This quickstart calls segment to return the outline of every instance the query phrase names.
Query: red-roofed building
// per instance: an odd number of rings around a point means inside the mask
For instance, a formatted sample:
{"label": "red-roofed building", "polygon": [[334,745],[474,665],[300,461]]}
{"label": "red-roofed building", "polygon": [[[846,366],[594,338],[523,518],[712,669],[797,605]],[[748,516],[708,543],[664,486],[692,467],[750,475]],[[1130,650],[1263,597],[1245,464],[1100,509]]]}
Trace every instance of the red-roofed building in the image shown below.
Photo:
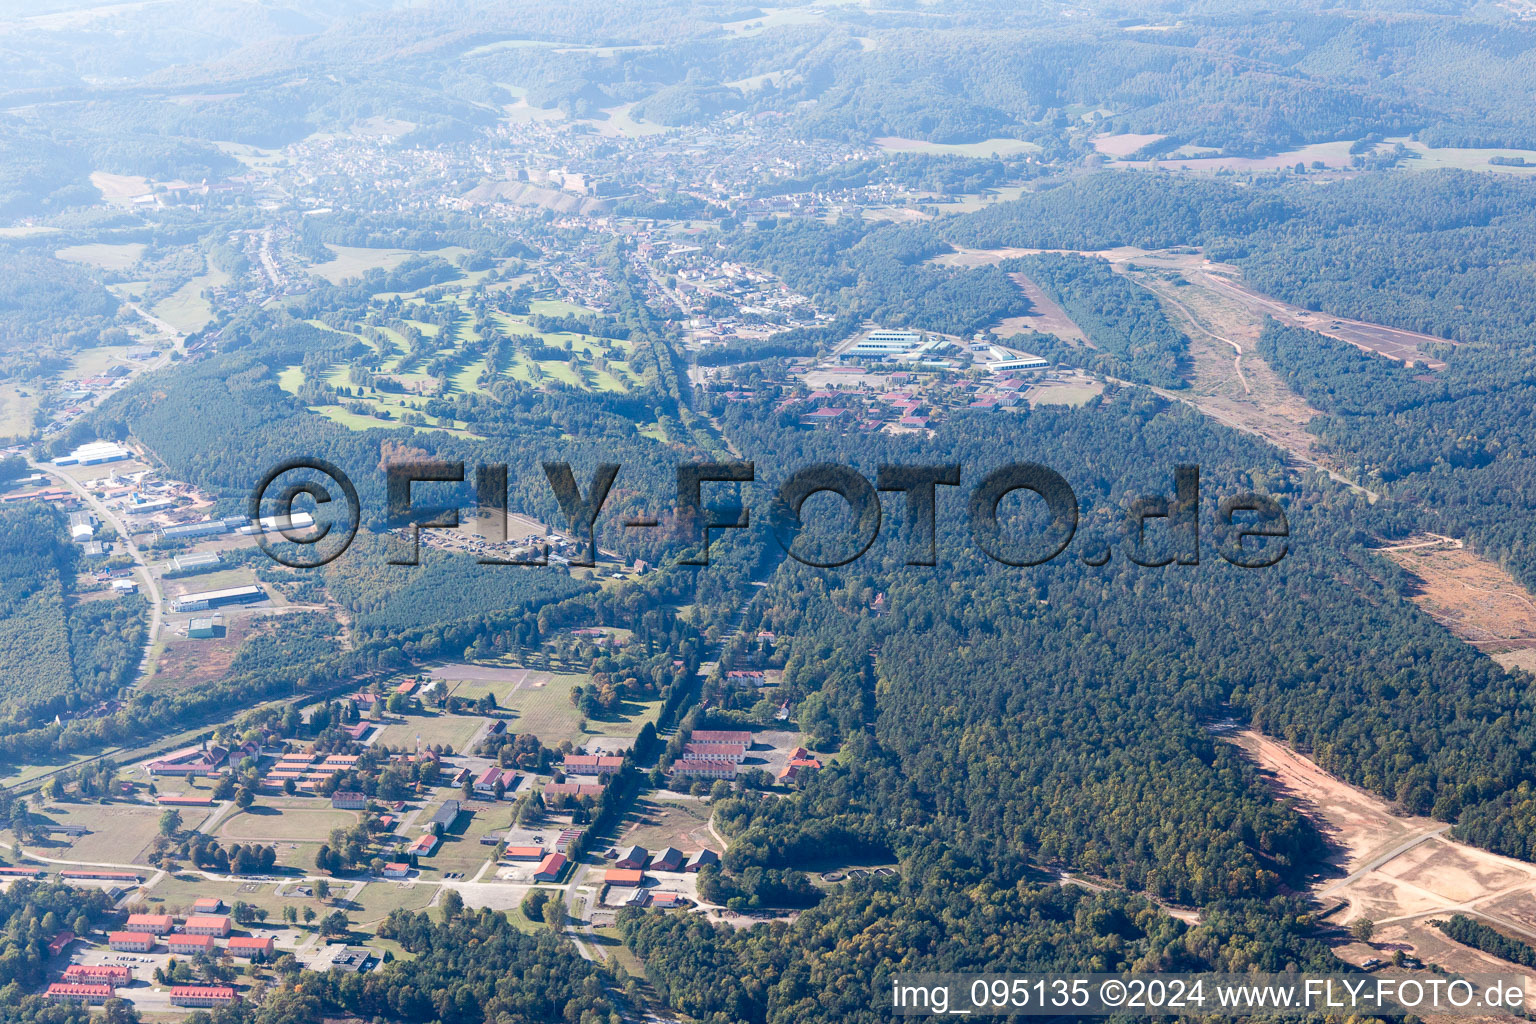
{"label": "red-roofed building", "polygon": [[684,778],[719,779],[736,779],[738,766],[734,761],[719,759],[701,759],[697,760],[675,762],[671,774]]}
{"label": "red-roofed building", "polygon": [[226,906],[224,901],[217,897],[199,897],[192,903],[192,910],[194,914],[217,914],[225,910]]}
{"label": "red-roofed building", "polygon": [[636,869],[608,869],[604,875],[605,885],[637,887],[644,883],[644,871]]}
{"label": "red-roofed building", "polygon": [[597,798],[605,791],[603,785],[568,783],[552,783],[545,786],[541,792],[546,801],[559,797],[578,799],[585,796]]}
{"label": "red-roofed building", "polygon": [[114,997],[113,986],[106,984],[60,982],[50,984],[44,996],[51,1002],[81,1002],[93,1005],[99,1005]]}
{"label": "red-roofed building", "polygon": [[173,1005],[199,1007],[208,1007],[233,1002],[235,998],[235,990],[229,986],[173,986],[170,991],[170,1001]]}
{"label": "red-roofed building", "polygon": [[405,862],[392,862],[386,864],[381,872],[385,878],[398,879],[403,879],[408,877],[411,869],[410,864]]}
{"label": "red-roofed building", "polygon": [[76,936],[74,932],[69,930],[61,930],[48,943],[48,952],[50,956],[56,956],[75,940]]}
{"label": "red-roofed building", "polygon": [[167,806],[211,807],[213,803],[213,797],[202,795],[162,794],[157,796],[157,805]]}
{"label": "red-roofed building", "polygon": [[132,974],[129,967],[117,965],[94,965],[72,964],[66,968],[63,974],[63,981],[80,984],[96,983],[117,986],[126,986],[132,983]]}
{"label": "red-roofed building", "polygon": [[429,833],[419,838],[406,849],[409,853],[416,856],[431,856],[436,850],[440,840],[436,835]]}
{"label": "red-roofed building", "polygon": [[699,744],[688,742],[684,747],[681,757],[682,761],[715,760],[724,760],[740,764],[747,757],[747,746],[743,744],[727,744],[707,743]]}
{"label": "red-roofed building", "polygon": [[201,934],[189,934],[177,933],[165,937],[165,942],[168,948],[172,953],[185,955],[194,955],[205,952],[211,952],[217,949],[217,944],[213,935]]}
{"label": "red-roofed building", "polygon": [[505,853],[505,859],[517,861],[540,861],[545,857],[547,852],[542,846],[519,846],[517,847],[508,847]]}
{"label": "red-roofed building", "polygon": [[553,882],[557,881],[565,869],[567,861],[566,855],[559,853],[553,853],[546,856],[534,873],[533,878],[536,881]]}
{"label": "red-roofed building", "polygon": [[515,788],[517,780],[517,773],[514,769],[491,765],[485,769],[472,785],[475,792],[485,795],[494,795],[496,787],[499,782],[504,793]]}
{"label": "red-roofed building", "polygon": [[271,957],[275,951],[275,939],[271,936],[236,936],[228,940],[225,948],[231,956],[246,958],[263,957]]}
{"label": "red-roofed building", "polygon": [[174,927],[174,919],[171,915],[131,914],[127,917],[126,930],[132,932],[146,932],[156,935],[163,935],[169,933]]}
{"label": "red-roofed building", "polygon": [[136,884],[142,881],[142,876],[134,873],[120,872],[92,869],[66,869],[59,872],[60,878],[66,880],[97,880]]}
{"label": "red-roofed building", "polygon": [[711,743],[744,744],[750,748],[753,741],[751,732],[742,730],[695,730],[689,737],[690,742],[697,743]]}
{"label": "red-roofed building", "polygon": [[587,774],[604,775],[616,773],[623,768],[624,758],[620,756],[604,755],[565,755],[561,767],[568,774]]}
{"label": "red-roofed building", "polygon": [[190,935],[228,936],[233,927],[230,917],[226,915],[195,915],[187,919],[184,930]]}
{"label": "red-roofed building", "polygon": [[155,935],[145,932],[135,932],[115,931],[108,934],[108,947],[115,951],[138,952],[149,952],[155,947],[157,940]]}

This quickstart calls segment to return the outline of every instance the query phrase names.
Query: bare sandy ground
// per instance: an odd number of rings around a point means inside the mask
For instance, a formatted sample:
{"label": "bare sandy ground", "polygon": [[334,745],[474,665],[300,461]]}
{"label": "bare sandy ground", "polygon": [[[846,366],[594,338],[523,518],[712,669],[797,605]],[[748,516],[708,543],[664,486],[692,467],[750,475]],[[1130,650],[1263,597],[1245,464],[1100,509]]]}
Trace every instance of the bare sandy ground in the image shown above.
{"label": "bare sandy ground", "polygon": [[[1311,892],[1324,909],[1345,900],[1348,908],[1327,918],[1330,924],[1347,924],[1363,916],[1377,925],[1370,945],[1341,938],[1334,944],[1337,955],[1358,964],[1371,957],[1386,959],[1398,949],[1454,972],[1530,972],[1449,940],[1430,923],[1459,913],[1473,917],[1518,939],[1536,943],[1536,867],[1448,839],[1446,823],[1399,813],[1380,798],[1335,779],[1305,757],[1274,740],[1248,729],[1225,735],[1268,773],[1278,794],[1291,798],[1335,846],[1334,866],[1344,875],[1322,878]],[[1536,994],[1536,985],[1528,982],[1528,997]]]}
{"label": "bare sandy ground", "polygon": [[1462,640],[1479,648],[1507,667],[1536,668],[1536,601],[1502,566],[1447,538],[1412,539],[1402,544],[1382,549],[1382,553],[1419,580],[1419,587],[1412,599],[1428,614]]}
{"label": "bare sandy ground", "polygon": [[1023,316],[1006,318],[992,330],[995,335],[1005,338],[1025,330],[1053,334],[1065,341],[1092,346],[1086,335],[1058,303],[1045,293],[1036,282],[1022,272],[1008,275],[1025,295],[1033,308],[1031,313]]}

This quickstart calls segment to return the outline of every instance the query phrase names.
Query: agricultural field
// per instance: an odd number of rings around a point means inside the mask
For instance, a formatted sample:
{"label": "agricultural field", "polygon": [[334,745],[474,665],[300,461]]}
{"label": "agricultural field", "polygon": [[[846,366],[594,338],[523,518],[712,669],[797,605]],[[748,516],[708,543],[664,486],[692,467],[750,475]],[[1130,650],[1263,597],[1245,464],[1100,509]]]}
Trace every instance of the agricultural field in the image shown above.
{"label": "agricultural field", "polygon": [[23,385],[11,380],[0,382],[0,439],[15,439],[22,440],[30,438],[34,431],[34,416],[39,406],[40,397],[35,386]]}
{"label": "agricultural field", "polygon": [[969,157],[1007,156],[1039,152],[1040,147],[1034,143],[1014,138],[992,138],[973,143],[939,143],[894,136],[874,138],[875,145],[888,152],[915,153]]}
{"label": "agricultural field", "polygon": [[139,261],[146,248],[144,243],[96,243],[67,246],[54,253],[58,259],[87,265],[103,270],[117,272],[125,271]]}
{"label": "agricultural field", "polygon": [[[391,270],[413,256],[421,254],[411,250],[401,249],[381,249],[337,245],[327,243],[326,247],[335,255],[329,262],[311,264],[310,271],[333,284],[338,284],[347,279],[360,277],[370,269]],[[432,253],[439,256],[444,253]]]}
{"label": "agricultural field", "polygon": [[187,333],[199,330],[208,324],[213,317],[212,306],[204,291],[223,287],[229,283],[228,274],[210,266],[204,273],[188,280],[172,294],[156,302],[152,310],[155,316],[166,321],[178,330]]}

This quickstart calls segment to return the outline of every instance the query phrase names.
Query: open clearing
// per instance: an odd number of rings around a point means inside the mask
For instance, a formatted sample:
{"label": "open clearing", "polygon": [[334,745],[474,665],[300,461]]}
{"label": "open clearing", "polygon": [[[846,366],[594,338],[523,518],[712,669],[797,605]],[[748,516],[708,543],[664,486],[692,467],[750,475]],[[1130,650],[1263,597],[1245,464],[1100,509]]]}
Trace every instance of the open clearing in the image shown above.
{"label": "open clearing", "polygon": [[1117,158],[1124,158],[1140,150],[1146,146],[1164,139],[1166,135],[1154,134],[1123,133],[1114,135],[1105,135],[1094,139],[1093,144],[1096,151],[1105,155]]}
{"label": "open clearing", "polygon": [[334,254],[334,259],[328,262],[310,266],[311,272],[338,286],[345,279],[360,277],[370,269],[392,270],[409,258],[419,254],[411,250],[393,249],[381,249],[325,244]]}
{"label": "open clearing", "polygon": [[217,833],[225,839],[240,842],[256,841],[261,843],[323,841],[333,829],[349,827],[358,823],[359,813],[330,809],[327,802],[315,797],[312,807],[274,806],[269,803],[259,803],[244,811],[238,811],[223,820]]}
{"label": "open clearing", "polygon": [[[145,864],[148,848],[158,833],[160,817],[164,809],[157,806],[125,803],[52,805],[42,814],[46,820],[60,824],[81,825],[91,830],[90,834],[71,840],[56,836],[51,844],[28,843],[26,847],[48,858],[92,863]],[[199,812],[194,808],[183,812],[189,825],[196,823]]]}
{"label": "open clearing", "polygon": [[102,194],[106,202],[123,202],[151,191],[148,179],[140,176],[112,174],[96,170],[89,175],[89,180]]}
{"label": "open clearing", "polygon": [[1013,273],[1008,276],[1026,296],[1032,308],[1030,313],[1022,316],[1006,318],[991,330],[995,335],[1005,338],[1025,330],[1055,335],[1062,340],[1093,347],[1086,335],[1058,303],[1045,293],[1036,282],[1023,273]]}
{"label": "open clearing", "polygon": [[252,635],[263,620],[253,620],[248,617],[224,617],[225,636],[204,639],[194,639],[163,635],[164,647],[155,664],[153,675],[143,686],[148,690],[183,690],[214,682],[224,676],[241,645]]}
{"label": "open clearing", "polygon": [[710,808],[701,801],[670,801],[649,796],[637,800],[619,836],[619,845],[638,844],[653,853],[670,845],[689,853],[708,847],[719,851],[719,843],[709,831]]}
{"label": "open clearing", "polygon": [[147,246],[143,243],[126,243],[118,244],[97,243],[69,246],[58,250],[55,254],[58,259],[93,266],[103,270],[123,271],[137,263]]}
{"label": "open clearing", "polygon": [[1269,314],[1288,324],[1305,328],[1346,342],[1401,362],[1421,365],[1433,370],[1444,369],[1445,362],[1425,355],[1419,346],[1452,344],[1446,340],[1427,334],[1311,311],[1257,292],[1229,277],[1219,274],[1203,272],[1199,275],[1205,285],[1226,292],[1257,311]]}
{"label": "open clearing", "polygon": [[392,748],[415,750],[418,739],[423,747],[437,746],[448,747],[457,752],[465,751],[488,720],[478,716],[451,715],[444,713],[414,714],[384,726],[375,742]]}
{"label": "open clearing", "polygon": [[973,143],[945,144],[894,136],[874,138],[874,143],[886,152],[907,152],[975,157],[1004,156],[1039,152],[1041,148],[1037,144],[1013,138],[995,138]]}
{"label": "open clearing", "polygon": [[1526,941],[1536,941],[1536,920],[1523,920],[1536,904],[1536,867],[1445,838],[1447,823],[1397,813],[1380,798],[1334,779],[1309,760],[1277,742],[1248,729],[1224,735],[1268,773],[1279,795],[1293,799],[1333,845],[1332,874],[1314,883],[1311,893],[1325,909],[1343,899],[1348,909],[1328,917],[1328,924],[1346,924],[1362,916],[1376,923],[1375,934],[1369,946],[1340,935],[1333,943],[1337,955],[1358,964],[1371,956],[1385,957],[1398,948],[1455,972],[1510,971],[1511,965],[1446,939],[1430,922],[1459,913],[1474,917]]}
{"label": "open clearing", "polygon": [[1536,602],[1503,567],[1446,538],[1411,538],[1404,543],[1381,549],[1381,553],[1420,580],[1420,585],[1412,600],[1436,621],[1458,637],[1493,657],[1502,665],[1536,671]]}

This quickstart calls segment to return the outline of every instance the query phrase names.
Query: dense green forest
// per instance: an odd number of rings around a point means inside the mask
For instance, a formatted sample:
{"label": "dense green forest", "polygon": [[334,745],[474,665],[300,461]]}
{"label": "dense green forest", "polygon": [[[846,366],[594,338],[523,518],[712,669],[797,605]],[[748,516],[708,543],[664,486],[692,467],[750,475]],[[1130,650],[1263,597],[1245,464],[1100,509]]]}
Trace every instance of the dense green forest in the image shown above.
{"label": "dense green forest", "polygon": [[1523,941],[1512,938],[1479,921],[1458,913],[1447,920],[1438,920],[1433,923],[1447,936],[1455,941],[1491,954],[1508,962],[1527,967],[1536,967],[1536,948]]}
{"label": "dense green forest", "polygon": [[1161,387],[1184,388],[1188,340],[1169,320],[1155,297],[1101,260],[1048,253],[1003,262],[1003,271],[1025,273],[1065,310],[1099,352],[1086,351],[1081,347],[1056,343],[1047,354],[1061,361],[1086,366],[1094,370]]}

